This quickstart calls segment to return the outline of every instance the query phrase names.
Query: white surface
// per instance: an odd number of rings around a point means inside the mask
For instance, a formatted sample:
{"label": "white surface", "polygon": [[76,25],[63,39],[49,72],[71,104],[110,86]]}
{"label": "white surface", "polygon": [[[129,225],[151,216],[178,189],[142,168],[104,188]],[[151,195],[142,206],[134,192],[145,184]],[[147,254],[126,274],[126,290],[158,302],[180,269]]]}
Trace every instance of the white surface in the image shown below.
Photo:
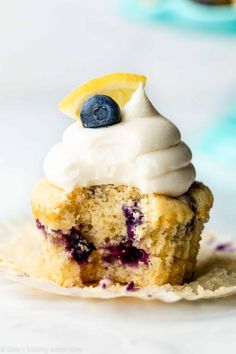
{"label": "white surface", "polygon": [[52,296],[23,288],[16,284],[11,284],[1,281],[1,296],[8,299],[1,311],[1,317],[6,322],[1,327],[1,346],[42,347],[41,353],[53,353],[52,347],[66,348],[62,353],[98,353],[104,354],[108,353],[163,354],[187,354],[212,353],[217,354],[234,352],[235,334],[236,298],[223,299],[208,302],[168,304],[145,302],[134,300],[108,300],[100,301],[67,299],[62,297]]}
{"label": "white surface", "polygon": [[[178,125],[185,141],[190,142],[232,100],[236,85],[236,37],[191,34],[158,26],[133,23],[119,16],[112,0],[89,1],[75,0],[42,0],[37,2],[28,0],[0,0],[0,138],[0,169],[1,216],[29,211],[29,193],[35,182],[42,174],[42,161],[48,149],[60,139],[65,126],[69,125],[69,120],[57,111],[56,104],[72,87],[92,77],[114,71],[130,71],[147,74],[148,78],[148,92],[160,111]],[[21,345],[21,351],[44,348],[39,352],[61,352],[92,353],[179,353],[184,354],[233,352],[235,340],[236,298],[213,302],[167,305],[134,301],[82,301],[50,296],[26,289],[6,281],[1,281],[0,296],[0,352]],[[216,200],[216,208],[227,205],[227,201]],[[15,348],[15,352],[20,353],[20,349]]]}

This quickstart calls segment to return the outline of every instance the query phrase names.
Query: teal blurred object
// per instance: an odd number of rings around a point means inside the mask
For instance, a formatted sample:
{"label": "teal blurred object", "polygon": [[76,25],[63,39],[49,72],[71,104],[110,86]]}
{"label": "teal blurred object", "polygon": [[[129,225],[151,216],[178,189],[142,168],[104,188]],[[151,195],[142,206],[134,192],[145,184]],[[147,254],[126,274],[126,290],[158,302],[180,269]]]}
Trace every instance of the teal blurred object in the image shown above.
{"label": "teal blurred object", "polygon": [[192,145],[193,149],[194,162],[197,172],[197,179],[202,180],[212,188],[215,200],[213,211],[214,228],[225,232],[229,232],[236,237],[236,209],[235,205],[236,195],[236,98],[234,102],[224,115],[209,126],[195,144]]}
{"label": "teal blurred object", "polygon": [[216,122],[213,126],[209,127],[209,129],[203,136],[199,143],[199,148],[201,153],[204,153],[206,157],[212,160],[216,160],[217,162],[222,161],[225,165],[229,165],[229,167],[234,167],[236,172],[236,106],[235,104],[223,118]]}
{"label": "teal blurred object", "polygon": [[224,188],[228,189],[236,195],[236,99],[235,102],[221,119],[214,122],[205,132],[195,145],[196,150],[194,154],[198,160],[198,164],[207,176],[205,177],[212,179],[212,183],[217,187],[221,186],[224,182]]}
{"label": "teal blurred object", "polygon": [[134,18],[147,20],[164,22],[175,25],[195,28],[203,30],[209,30],[220,31],[230,33],[236,33],[236,6],[231,5],[219,6],[211,6],[199,4],[190,0],[122,0],[121,3],[125,13]]}

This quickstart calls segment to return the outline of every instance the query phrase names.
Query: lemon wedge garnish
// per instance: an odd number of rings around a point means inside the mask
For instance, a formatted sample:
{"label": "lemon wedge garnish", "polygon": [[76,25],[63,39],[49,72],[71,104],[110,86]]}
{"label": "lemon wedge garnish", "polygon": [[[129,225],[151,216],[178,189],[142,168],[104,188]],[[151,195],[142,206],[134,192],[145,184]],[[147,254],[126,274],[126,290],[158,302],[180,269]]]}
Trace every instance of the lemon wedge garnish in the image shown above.
{"label": "lemon wedge garnish", "polygon": [[146,81],[146,77],[141,75],[134,74],[128,73],[112,73],[89,81],[82,85],[76,88],[71,92],[60,102],[58,106],[61,111],[67,115],[75,119],[80,119],[80,110],[85,100],[90,97],[96,94],[103,94],[112,97],[118,104],[122,108],[127,103],[138,86],[141,82],[145,86]]}

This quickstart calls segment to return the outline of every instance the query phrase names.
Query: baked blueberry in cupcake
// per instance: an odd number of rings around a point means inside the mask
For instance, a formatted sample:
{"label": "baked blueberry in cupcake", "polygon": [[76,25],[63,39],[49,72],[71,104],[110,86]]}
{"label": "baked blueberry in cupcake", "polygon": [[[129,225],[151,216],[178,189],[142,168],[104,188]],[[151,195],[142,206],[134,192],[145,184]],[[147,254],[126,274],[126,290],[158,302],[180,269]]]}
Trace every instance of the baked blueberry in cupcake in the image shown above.
{"label": "baked blueberry in cupcake", "polygon": [[146,96],[145,89],[146,78],[138,75],[117,73],[109,75],[90,81],[71,92],[59,105],[59,109],[76,120],[65,131],[61,142],[52,148],[46,156],[44,168],[46,178],[38,182],[32,193],[32,209],[40,235],[43,252],[48,271],[44,277],[63,286],[84,286],[101,284],[103,279],[123,285],[134,284],[135,288],[149,285],[178,284],[191,280],[195,267],[202,230],[209,217],[209,213],[213,200],[211,192],[204,184],[195,181],[195,169],[191,162],[191,151],[181,139],[180,133],[176,126],[158,112]]}

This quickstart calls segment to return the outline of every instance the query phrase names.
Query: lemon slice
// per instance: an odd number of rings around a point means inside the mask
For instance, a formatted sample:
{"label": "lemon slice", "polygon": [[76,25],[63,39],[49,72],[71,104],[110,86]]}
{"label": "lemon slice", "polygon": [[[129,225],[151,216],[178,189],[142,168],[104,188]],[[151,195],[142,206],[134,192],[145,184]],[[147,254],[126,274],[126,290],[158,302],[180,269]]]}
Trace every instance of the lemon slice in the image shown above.
{"label": "lemon slice", "polygon": [[145,76],[128,73],[113,73],[89,81],[82,85],[76,88],[71,92],[60,102],[58,106],[61,111],[72,118],[79,119],[80,115],[80,110],[83,103],[86,99],[96,94],[103,94],[107,95],[111,97],[118,103],[121,108],[128,102],[133,93],[141,82],[144,86],[146,82],[146,78]]}

